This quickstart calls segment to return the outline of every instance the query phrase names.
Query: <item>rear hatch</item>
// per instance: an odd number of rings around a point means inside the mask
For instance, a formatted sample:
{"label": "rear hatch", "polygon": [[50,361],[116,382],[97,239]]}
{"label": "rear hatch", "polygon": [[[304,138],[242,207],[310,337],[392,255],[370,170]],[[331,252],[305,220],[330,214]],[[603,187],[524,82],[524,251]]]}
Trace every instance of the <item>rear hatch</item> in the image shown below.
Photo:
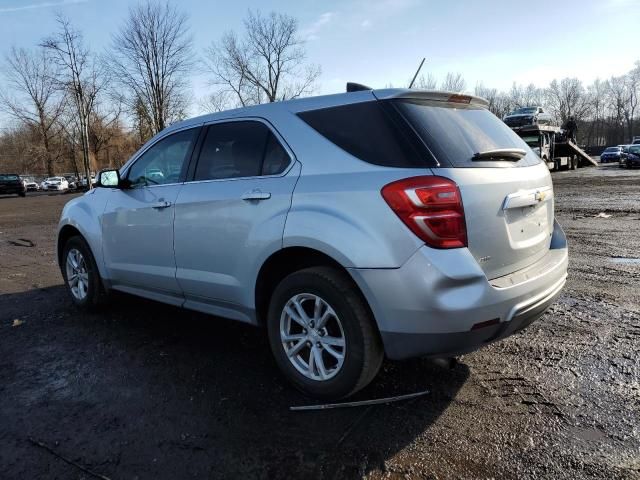
{"label": "rear hatch", "polygon": [[551,179],[548,169],[520,137],[481,104],[470,97],[454,95],[451,102],[424,98],[396,98],[389,100],[423,142],[440,167],[432,168],[433,174],[455,181],[460,190],[464,208],[469,249],[489,279],[506,275],[530,265],[545,255],[549,249],[554,220],[554,199]]}

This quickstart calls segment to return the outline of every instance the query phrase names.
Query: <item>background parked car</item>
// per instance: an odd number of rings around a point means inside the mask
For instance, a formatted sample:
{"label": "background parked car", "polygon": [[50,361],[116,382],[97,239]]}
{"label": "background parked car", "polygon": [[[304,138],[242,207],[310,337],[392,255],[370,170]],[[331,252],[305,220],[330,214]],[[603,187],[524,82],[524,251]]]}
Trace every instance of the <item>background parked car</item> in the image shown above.
{"label": "background parked car", "polygon": [[600,163],[619,162],[622,154],[622,146],[613,146],[605,149],[600,156]]}
{"label": "background parked car", "polygon": [[538,124],[543,125],[549,125],[553,124],[553,118],[550,114],[545,112],[543,108],[539,106],[531,106],[517,109],[504,117],[503,121],[510,127],[516,127],[528,125],[534,125]]}
{"label": "background parked car", "polygon": [[625,161],[628,153],[629,147],[632,145],[620,145],[621,149],[622,149],[619,161],[619,166],[620,168],[624,168],[626,164]]}
{"label": "background parked car", "polygon": [[624,161],[626,168],[640,167],[640,144],[636,144],[629,146],[628,152],[625,155]]}
{"label": "background parked car", "polygon": [[69,184],[65,177],[57,176],[59,177],[51,177],[47,178],[42,182],[41,187],[44,190],[64,191],[69,189]]}
{"label": "background parked car", "polygon": [[18,174],[0,174],[0,194],[4,195],[9,194],[17,194],[23,197],[26,195],[26,188],[23,181]]}
{"label": "background parked car", "polygon": [[65,176],[69,186],[69,189],[75,190],[78,187],[76,178],[72,176]]}
{"label": "background parked car", "polygon": [[[81,177],[78,183],[76,184],[80,187],[84,188],[88,187],[86,177]],[[97,180],[95,179],[95,175],[91,175],[90,181],[92,185]]]}
{"label": "background parked car", "polygon": [[33,177],[23,177],[23,182],[27,191],[36,191],[40,190],[40,185],[37,183]]}

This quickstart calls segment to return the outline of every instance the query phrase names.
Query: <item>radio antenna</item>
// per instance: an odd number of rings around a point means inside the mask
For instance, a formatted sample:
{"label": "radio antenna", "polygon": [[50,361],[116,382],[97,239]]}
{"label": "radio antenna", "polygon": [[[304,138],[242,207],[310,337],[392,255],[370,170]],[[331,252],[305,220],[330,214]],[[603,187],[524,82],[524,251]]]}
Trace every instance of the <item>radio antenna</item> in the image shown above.
{"label": "radio antenna", "polygon": [[409,87],[407,88],[411,89],[422,67],[426,59],[427,58],[423,58],[413,78],[410,83]]}

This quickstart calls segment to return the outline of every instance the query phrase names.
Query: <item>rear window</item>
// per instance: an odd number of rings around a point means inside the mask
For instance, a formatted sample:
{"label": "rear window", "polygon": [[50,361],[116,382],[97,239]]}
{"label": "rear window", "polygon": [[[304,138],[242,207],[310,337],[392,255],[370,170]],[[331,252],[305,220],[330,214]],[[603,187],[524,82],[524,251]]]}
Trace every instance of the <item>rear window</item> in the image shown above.
{"label": "rear window", "polygon": [[609,147],[605,149],[605,152],[617,152],[619,151],[619,147]]}
{"label": "rear window", "polygon": [[[438,102],[403,99],[392,101],[442,166],[463,167],[528,166],[537,164],[541,161],[521,138],[493,114],[484,108],[462,107]],[[515,148],[526,150],[527,155],[518,161],[472,161],[474,154],[489,150]]]}
{"label": "rear window", "polygon": [[0,180],[5,181],[14,181],[19,179],[19,176],[14,174],[0,174]]}
{"label": "rear window", "polygon": [[358,103],[302,112],[297,115],[309,125],[330,141],[350,154],[366,162],[380,166],[409,168],[420,167],[428,167],[436,165],[431,157],[409,133],[397,113],[383,102],[375,101]]}

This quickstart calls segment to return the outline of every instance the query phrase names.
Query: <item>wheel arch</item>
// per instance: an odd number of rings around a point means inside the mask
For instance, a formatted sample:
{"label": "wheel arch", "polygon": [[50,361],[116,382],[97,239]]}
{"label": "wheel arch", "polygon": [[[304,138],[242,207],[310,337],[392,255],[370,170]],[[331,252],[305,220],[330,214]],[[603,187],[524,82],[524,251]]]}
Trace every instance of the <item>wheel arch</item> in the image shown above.
{"label": "wheel arch", "polygon": [[57,256],[58,264],[61,268],[63,261],[62,257],[64,252],[64,247],[68,240],[74,236],[79,236],[86,240],[85,236],[74,226],[69,224],[65,224],[60,230],[58,234],[57,243]]}
{"label": "wheel arch", "polygon": [[86,243],[95,261],[101,278],[104,282],[105,277],[103,269],[101,251],[97,250],[92,241],[91,236],[86,234],[77,223],[66,223],[59,228],[56,245],[56,254],[59,267],[62,268],[63,260],[62,258],[66,242],[71,238],[75,236],[81,237]]}
{"label": "wheel arch", "polygon": [[329,266],[344,273],[348,277],[357,293],[361,296],[371,315],[377,328],[377,322],[365,295],[347,268],[332,256],[319,250],[308,247],[292,246],[278,250],[268,257],[262,265],[257,275],[254,289],[256,318],[258,325],[265,326],[269,302],[273,292],[280,281],[293,272],[306,268],[317,266]]}

